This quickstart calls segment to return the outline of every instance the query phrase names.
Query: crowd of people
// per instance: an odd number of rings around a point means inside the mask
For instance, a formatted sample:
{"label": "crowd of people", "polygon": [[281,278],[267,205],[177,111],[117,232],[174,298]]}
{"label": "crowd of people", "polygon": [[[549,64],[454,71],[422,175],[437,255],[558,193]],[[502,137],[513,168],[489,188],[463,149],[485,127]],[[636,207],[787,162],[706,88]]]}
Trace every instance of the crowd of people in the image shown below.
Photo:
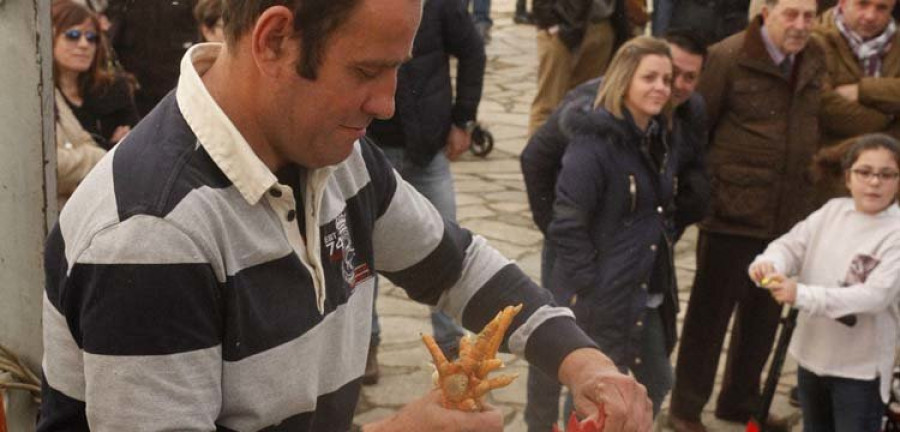
{"label": "crowd of people", "polygon": [[[760,410],[760,382],[785,304],[799,310],[799,325],[789,350],[800,366],[796,391],[805,431],[879,431],[888,398],[900,318],[900,211],[897,200],[900,165],[900,39],[893,16],[896,0],[653,1],[649,18],[643,2],[630,0],[537,0],[516,2],[515,23],[534,24],[539,68],[521,164],[534,221],[544,236],[539,287],[479,237],[458,225],[450,163],[470,147],[481,94],[491,25],[489,0],[348,0],[277,2],[222,0],[163,2],[53,0],[52,17],[60,220],[47,242],[41,431],[148,428],[188,430],[348,430],[361,385],[377,384],[378,318],[374,311],[379,273],[431,308],[436,339],[448,357],[455,357],[464,328],[479,330],[502,306],[524,303],[503,346],[530,361],[525,418],[529,431],[548,431],[567,412],[607,412],[607,431],[647,431],[670,396],[669,425],[678,432],[706,431],[700,415],[711,394],[729,322],[734,321],[715,416],[743,424]],[[503,426],[500,412],[450,413],[433,392],[366,430],[497,430]],[[673,246],[691,224],[698,224],[697,269],[680,336]],[[785,419],[769,416],[765,430],[787,430]],[[562,387],[570,389],[562,412],[558,405]]]}
{"label": "crowd of people", "polygon": [[[675,431],[706,431],[699,415],[710,398],[728,324],[734,318],[724,376],[715,409],[716,418],[744,424],[760,410],[760,376],[770,353],[784,303],[800,310],[799,331],[789,350],[800,365],[797,393],[805,431],[880,431],[895,357],[899,282],[894,262],[900,222],[897,218],[897,131],[893,126],[900,100],[892,0],[844,0],[823,9],[814,0],[767,0],[763,2],[674,2],[654,1],[653,34],[668,35],[669,47],[642,36],[625,41],[609,65],[593,66],[605,77],[577,88],[578,78],[564,86],[570,92],[548,121],[532,112],[532,135],[521,159],[535,222],[545,233],[543,285],[573,310],[580,325],[619,366],[645,384],[657,415],[662,401],[671,389],[669,424]],[[683,325],[674,375],[669,357],[676,340],[674,321],[677,305],[671,247],[685,225],[699,221],[697,269]],[[546,430],[559,419],[552,389],[559,386],[552,378],[530,372],[526,421],[531,431]],[[701,49],[670,39],[688,26]],[[785,420],[772,416],[762,420],[767,430],[788,430]],[[684,96],[697,87],[699,109],[688,109]],[[546,26],[546,36],[538,35],[539,55],[542,37],[563,37],[562,29]],[[563,65],[577,64],[579,45],[574,45]],[[859,316],[852,327],[835,320],[844,315]],[[543,86],[541,80],[534,107],[541,107]],[[694,56],[693,67],[684,65],[685,50]],[[685,86],[683,72],[693,72],[691,86]],[[608,9],[595,2],[591,11]]]}

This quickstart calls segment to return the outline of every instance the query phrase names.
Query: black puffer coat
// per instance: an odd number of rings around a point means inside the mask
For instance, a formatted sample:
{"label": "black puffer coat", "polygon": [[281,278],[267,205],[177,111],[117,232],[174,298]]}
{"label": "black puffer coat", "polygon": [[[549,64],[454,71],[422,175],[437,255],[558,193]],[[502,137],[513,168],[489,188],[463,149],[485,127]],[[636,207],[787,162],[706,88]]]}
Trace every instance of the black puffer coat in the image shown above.
{"label": "black puffer coat", "polygon": [[[572,308],[579,324],[623,370],[631,368],[638,359],[649,293],[653,285],[660,286],[664,300],[660,310],[663,318],[667,350],[673,349],[676,338],[675,321],[677,304],[672,253],[675,229],[675,202],[678,166],[684,158],[694,156],[679,134],[661,134],[667,151],[658,171],[648,154],[640,149],[642,134],[626,114],[626,119],[617,119],[605,110],[595,110],[592,106],[593,99],[584,98],[568,104],[560,114],[560,125],[570,138],[558,180],[549,237],[556,248],[557,258],[552,276],[553,289],[572,289],[578,298]],[[658,257],[665,268],[666,280],[651,280]]]}
{"label": "black puffer coat", "polygon": [[[595,78],[580,85],[567,94],[560,106],[543,125],[532,135],[521,155],[521,166],[534,222],[545,235],[551,219],[557,178],[561,168],[563,155],[571,137],[571,130],[564,131],[561,126],[561,115],[575,99],[585,103],[595,99],[602,78]],[[706,150],[708,137],[705,105],[701,96],[695,92],[689,100],[678,106],[674,113],[672,133],[682,135],[685,147],[680,158],[678,167],[679,185],[676,197],[676,237],[688,226],[699,221],[705,216],[710,198],[710,183],[706,171],[704,154]]]}

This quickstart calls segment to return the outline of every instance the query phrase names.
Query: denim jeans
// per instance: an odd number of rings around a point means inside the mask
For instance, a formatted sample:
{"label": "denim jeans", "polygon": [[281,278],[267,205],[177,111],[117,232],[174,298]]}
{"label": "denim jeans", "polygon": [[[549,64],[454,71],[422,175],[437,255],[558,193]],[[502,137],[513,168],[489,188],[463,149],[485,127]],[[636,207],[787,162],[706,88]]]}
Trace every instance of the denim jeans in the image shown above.
{"label": "denim jeans", "polygon": [[[383,152],[400,175],[405,180],[430,201],[444,218],[452,221],[456,221],[456,205],[452,174],[450,170],[450,162],[442,152],[438,152],[426,166],[420,166],[407,157],[405,149],[396,147],[382,147]],[[453,322],[452,318],[439,311],[433,310],[431,316],[435,340],[445,353],[458,351],[458,339],[464,335],[463,329]],[[373,320],[373,329],[376,328],[377,315]]]}
{"label": "denim jeans", "polygon": [[880,382],[878,377],[872,380],[861,380],[817,375],[799,366],[798,371],[798,390],[803,418],[803,431],[808,432],[873,432],[880,431],[884,407],[880,395]]}
{"label": "denim jeans", "polygon": [[673,370],[669,357],[666,351],[665,331],[659,308],[646,310],[645,330],[642,336],[641,351],[640,357],[642,361],[632,369],[636,380],[647,388],[648,395],[653,404],[653,412],[654,418],[658,414],[664,399],[671,389],[674,381]]}
{"label": "denim jeans", "polygon": [[[559,401],[561,386],[556,377],[548,375],[533,366],[529,365],[527,385],[527,400],[525,408],[524,417],[529,432],[546,432],[551,430],[552,425],[556,424],[559,418]],[[556,256],[555,250],[551,242],[545,239],[542,250],[541,259],[541,285],[546,289],[550,289],[550,283],[551,275]],[[554,291],[557,303],[561,305],[567,305],[568,301],[560,296]]]}
{"label": "denim jeans", "polygon": [[492,21],[490,17],[491,0],[462,0],[465,2],[465,6],[468,11],[469,5],[474,3],[472,10],[472,15],[474,23],[485,22],[492,25]]}

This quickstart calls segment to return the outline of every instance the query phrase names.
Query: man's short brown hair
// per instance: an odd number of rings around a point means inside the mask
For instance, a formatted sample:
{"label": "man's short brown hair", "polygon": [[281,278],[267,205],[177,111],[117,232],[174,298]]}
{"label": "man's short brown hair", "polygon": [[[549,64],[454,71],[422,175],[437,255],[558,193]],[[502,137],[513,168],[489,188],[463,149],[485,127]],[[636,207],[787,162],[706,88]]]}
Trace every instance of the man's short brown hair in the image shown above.
{"label": "man's short brown hair", "polygon": [[224,0],[223,20],[227,45],[233,46],[240,37],[252,30],[259,16],[267,9],[274,6],[284,6],[292,10],[294,15],[294,29],[300,36],[302,56],[296,67],[298,75],[314,81],[317,76],[317,71],[323,59],[326,45],[330,36],[347,21],[352,12],[363,0]]}

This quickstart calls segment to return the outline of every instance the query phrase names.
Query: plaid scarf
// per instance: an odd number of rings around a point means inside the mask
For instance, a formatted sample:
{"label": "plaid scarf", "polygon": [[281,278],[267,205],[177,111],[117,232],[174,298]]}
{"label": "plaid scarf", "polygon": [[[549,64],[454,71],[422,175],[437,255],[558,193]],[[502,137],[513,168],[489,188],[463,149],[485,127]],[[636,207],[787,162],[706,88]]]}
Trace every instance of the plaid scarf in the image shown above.
{"label": "plaid scarf", "polygon": [[843,12],[838,8],[835,14],[835,24],[851,48],[858,60],[865,76],[870,77],[880,77],[883,56],[890,50],[892,39],[896,30],[895,22],[891,20],[883,32],[878,36],[870,40],[865,41],[858,35],[848,28],[844,20]]}

